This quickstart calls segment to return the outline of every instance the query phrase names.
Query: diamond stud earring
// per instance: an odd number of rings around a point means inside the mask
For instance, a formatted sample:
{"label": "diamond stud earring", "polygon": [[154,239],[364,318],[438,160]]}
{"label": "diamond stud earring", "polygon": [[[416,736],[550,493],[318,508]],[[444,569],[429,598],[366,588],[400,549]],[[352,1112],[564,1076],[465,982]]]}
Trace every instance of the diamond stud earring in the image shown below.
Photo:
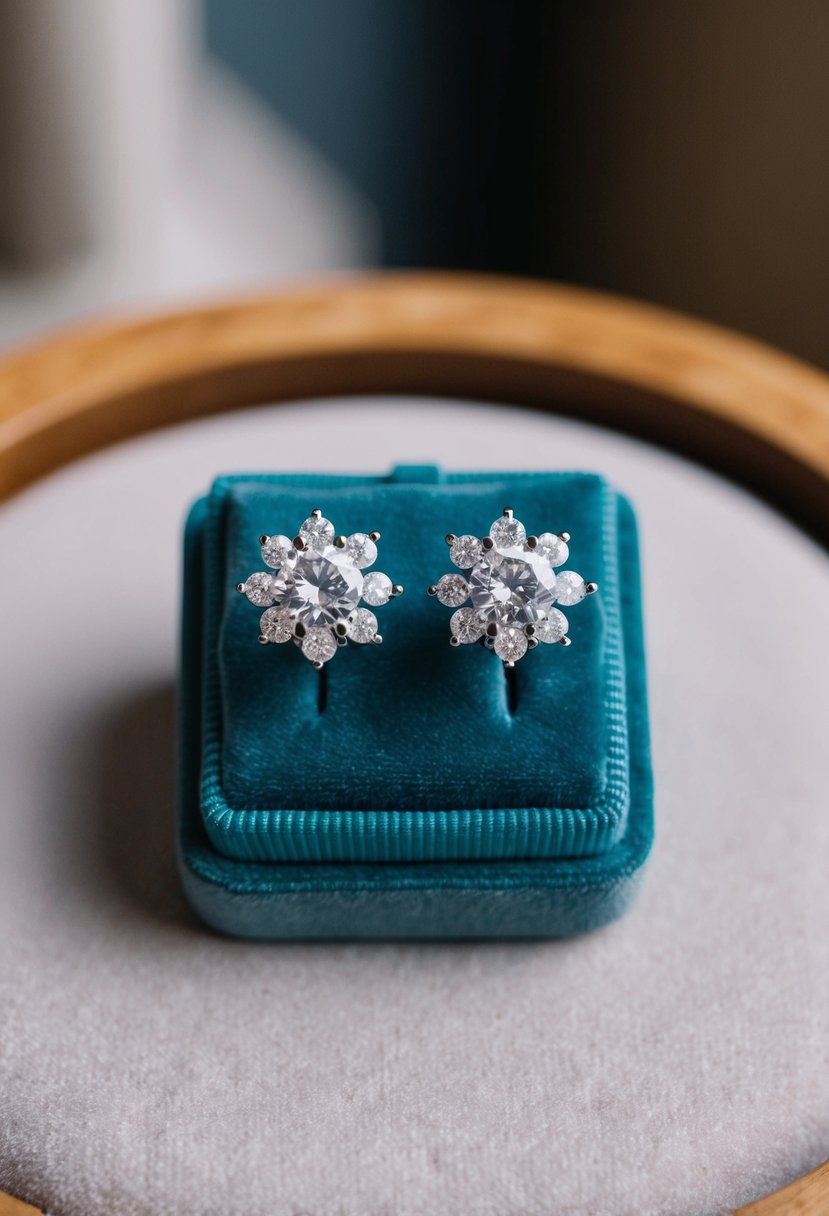
{"label": "diamond stud earring", "polygon": [[301,526],[293,540],[283,534],[259,536],[262,560],[269,569],[254,573],[236,587],[255,606],[265,609],[260,618],[260,644],[294,642],[315,668],[321,669],[348,640],[361,644],[382,642],[376,615],[370,610],[403,593],[403,587],[378,570],[362,573],[376,561],[379,532],[336,535],[333,524],[316,508]]}
{"label": "diamond stud earring", "polygon": [[492,525],[488,537],[446,535],[452,561],[463,573],[446,574],[427,590],[443,604],[456,609],[450,620],[452,646],[478,642],[495,653],[509,669],[540,642],[569,645],[569,622],[559,608],[573,606],[598,589],[596,582],[586,582],[573,570],[554,571],[569,559],[569,533],[530,535],[508,507]]}

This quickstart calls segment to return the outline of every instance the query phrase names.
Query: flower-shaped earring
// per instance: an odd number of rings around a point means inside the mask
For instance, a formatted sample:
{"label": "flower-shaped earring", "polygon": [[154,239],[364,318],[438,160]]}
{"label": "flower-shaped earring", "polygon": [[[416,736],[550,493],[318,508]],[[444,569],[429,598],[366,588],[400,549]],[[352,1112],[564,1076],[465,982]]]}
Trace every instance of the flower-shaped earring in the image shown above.
{"label": "flower-shaped earring", "polygon": [[254,573],[236,587],[252,604],[265,609],[260,618],[260,644],[294,641],[314,667],[320,670],[346,642],[381,644],[376,615],[360,601],[374,608],[403,593],[403,588],[380,571],[362,572],[376,561],[379,532],[336,536],[333,524],[316,508],[301,526],[294,540],[283,534],[259,536],[262,560],[269,570]]}
{"label": "flower-shaped earring", "polygon": [[[452,646],[479,641],[498,656],[509,669],[540,642],[569,645],[569,622],[559,608],[573,606],[598,589],[596,582],[587,582],[573,570],[554,571],[569,559],[569,533],[527,535],[523,524],[515,518],[511,509],[505,508],[501,517],[492,524],[489,535],[481,539],[472,535],[446,535],[452,562],[468,574],[449,573],[428,588],[428,595],[436,596],[442,604],[457,609],[450,620]],[[461,607],[470,599],[472,607]]]}

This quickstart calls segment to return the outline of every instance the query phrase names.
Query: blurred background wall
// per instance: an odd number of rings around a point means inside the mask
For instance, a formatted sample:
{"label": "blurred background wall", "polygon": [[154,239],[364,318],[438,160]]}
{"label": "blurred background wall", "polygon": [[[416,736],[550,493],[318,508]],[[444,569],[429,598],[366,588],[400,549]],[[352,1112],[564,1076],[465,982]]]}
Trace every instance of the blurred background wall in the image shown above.
{"label": "blurred background wall", "polygon": [[654,300],[747,331],[829,368],[829,4],[822,0],[161,0],[1,0],[0,63],[2,78],[0,229],[0,340],[8,341],[89,312],[142,307],[357,267],[412,265],[487,270],[562,279]]}

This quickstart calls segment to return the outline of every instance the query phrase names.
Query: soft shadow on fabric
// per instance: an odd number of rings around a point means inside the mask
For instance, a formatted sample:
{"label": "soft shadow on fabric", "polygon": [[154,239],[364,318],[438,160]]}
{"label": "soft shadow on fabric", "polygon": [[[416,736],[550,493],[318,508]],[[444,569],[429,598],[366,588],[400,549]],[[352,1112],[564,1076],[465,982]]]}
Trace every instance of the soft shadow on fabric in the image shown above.
{"label": "soft shadow on fabric", "polygon": [[198,923],[187,906],[177,874],[175,852],[176,769],[176,720],[175,691],[171,682],[125,691],[124,699],[103,703],[79,722],[64,742],[68,745],[65,769],[73,794],[65,819],[57,860],[60,882],[76,880],[86,901],[100,900],[103,908],[115,898],[128,904],[129,910],[159,922],[193,928]]}
{"label": "soft shadow on fabric", "polygon": [[531,953],[544,952],[555,958],[563,943],[543,940],[505,943],[494,940],[467,941],[301,940],[251,943],[217,936],[188,908],[176,866],[177,741],[176,696],[172,681],[124,690],[122,696],[101,701],[87,713],[82,713],[60,739],[64,751],[59,761],[64,778],[64,800],[49,811],[47,827],[54,878],[69,898],[82,902],[86,914],[93,913],[122,929],[124,920],[140,919],[159,928],[202,936],[238,951],[309,952],[309,956],[349,968],[360,957],[380,952],[394,959],[411,956],[422,966],[433,967],[453,958],[503,954],[514,964]]}

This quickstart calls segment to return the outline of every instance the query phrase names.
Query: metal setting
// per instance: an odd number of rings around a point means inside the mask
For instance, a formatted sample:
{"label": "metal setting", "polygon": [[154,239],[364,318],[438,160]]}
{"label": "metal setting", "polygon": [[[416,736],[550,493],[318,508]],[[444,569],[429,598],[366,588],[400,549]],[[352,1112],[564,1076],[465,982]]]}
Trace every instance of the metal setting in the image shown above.
{"label": "metal setting", "polygon": [[506,507],[485,536],[445,534],[456,571],[445,575],[427,588],[427,593],[455,611],[450,621],[450,644],[454,647],[475,642],[492,651],[510,670],[528,651],[538,649],[540,643],[570,645],[569,623],[561,608],[574,606],[598,590],[597,582],[587,582],[573,570],[555,570],[569,560],[569,532],[528,534],[510,507]]}
{"label": "metal setting", "polygon": [[255,572],[237,586],[237,590],[262,611],[259,622],[259,644],[293,642],[318,671],[344,646],[350,643],[381,645],[382,639],[374,609],[403,594],[403,587],[381,572],[367,569],[376,562],[379,531],[336,536],[333,525],[318,508],[313,510],[293,539],[284,534],[263,534],[258,538],[265,569]]}

